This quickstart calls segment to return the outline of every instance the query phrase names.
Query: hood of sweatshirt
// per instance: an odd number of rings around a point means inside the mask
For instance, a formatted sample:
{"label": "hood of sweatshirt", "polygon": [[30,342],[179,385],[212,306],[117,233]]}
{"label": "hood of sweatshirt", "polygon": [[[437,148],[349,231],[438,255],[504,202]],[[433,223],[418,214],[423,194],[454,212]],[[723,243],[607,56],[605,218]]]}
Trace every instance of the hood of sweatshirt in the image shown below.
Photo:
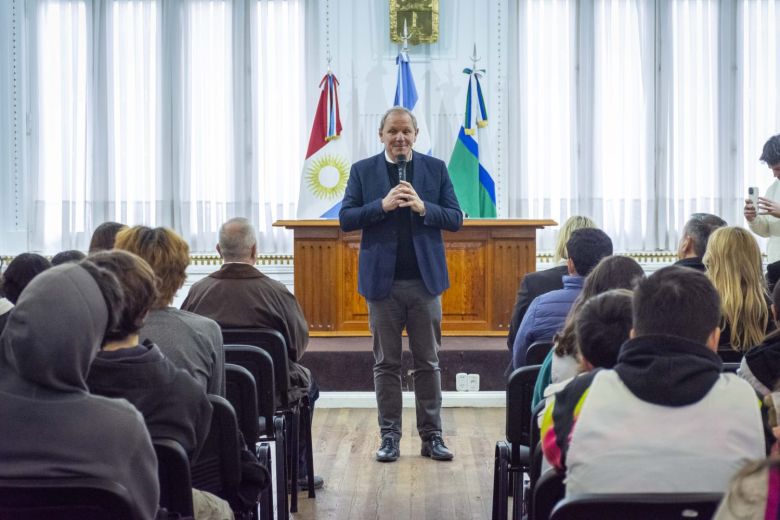
{"label": "hood of sweatshirt", "polygon": [[70,263],[49,269],[35,277],[22,293],[0,338],[0,391],[33,398],[46,394],[87,393],[86,375],[102,341],[108,320],[108,311],[102,294],[96,282],[88,272],[78,265]]}
{"label": "hood of sweatshirt", "polygon": [[753,375],[765,386],[769,389],[774,389],[777,382],[780,378],[780,332],[774,332],[766,338],[763,343],[747,352],[744,357]]}
{"label": "hood of sweatshirt", "polygon": [[645,335],[627,341],[621,348],[615,370],[629,390],[641,400],[663,406],[686,406],[699,401],[706,395],[717,381],[722,371],[722,363],[717,354],[703,345],[677,336],[661,335]]}

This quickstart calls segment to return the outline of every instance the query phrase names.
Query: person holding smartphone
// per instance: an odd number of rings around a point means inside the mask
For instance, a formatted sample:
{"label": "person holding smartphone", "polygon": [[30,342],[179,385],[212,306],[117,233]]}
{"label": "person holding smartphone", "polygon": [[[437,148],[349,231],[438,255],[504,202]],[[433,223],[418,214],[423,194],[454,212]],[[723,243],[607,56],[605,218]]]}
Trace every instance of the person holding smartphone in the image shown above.
{"label": "person holding smartphone", "polygon": [[757,204],[750,198],[745,199],[744,215],[751,230],[758,235],[769,238],[767,249],[768,262],[772,263],[780,260],[780,134],[771,137],[765,144],[759,160],[766,163],[773,173],[775,180],[768,189],[765,196],[757,198]]}

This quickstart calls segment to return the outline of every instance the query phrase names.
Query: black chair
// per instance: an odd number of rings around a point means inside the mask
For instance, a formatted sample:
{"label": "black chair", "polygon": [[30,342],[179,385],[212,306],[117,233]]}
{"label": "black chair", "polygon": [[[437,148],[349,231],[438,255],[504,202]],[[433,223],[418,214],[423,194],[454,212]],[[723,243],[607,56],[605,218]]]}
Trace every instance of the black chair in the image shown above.
{"label": "black chair", "polygon": [[530,494],[527,501],[529,518],[533,518],[534,510],[534,499],[535,495],[534,490],[537,483],[541,475],[543,456],[540,439],[540,431],[538,418],[545,408],[546,401],[541,401],[532,411],[532,419],[530,424],[529,445],[531,449],[529,465],[529,488],[528,490]]}
{"label": "black chair", "polygon": [[525,362],[525,366],[536,365],[540,365],[542,364],[552,348],[554,344],[552,340],[546,340],[542,341],[536,341],[529,346],[526,353]]}
{"label": "black chair", "polygon": [[176,440],[159,438],[152,440],[158,461],[158,475],[160,486],[160,506],[164,508],[169,512],[177,513],[183,517],[194,517],[189,458],[183,447]]}
{"label": "black chair", "polygon": [[[284,476],[285,447],[283,417],[275,421],[273,399],[273,363],[267,352],[253,346],[225,345],[226,352],[246,350],[255,351],[258,363],[266,365],[264,369],[258,368],[259,381],[266,380],[266,385],[257,386],[255,377],[245,367],[229,363],[225,363],[226,381],[226,396],[236,412],[239,429],[248,445],[255,447],[255,451],[259,461],[267,468],[271,468],[272,459],[269,447],[265,441],[274,441],[276,448],[277,475]],[[263,491],[260,502],[262,518],[271,518],[273,513],[273,481],[268,489]],[[276,486],[279,511],[287,512],[286,491],[283,486]],[[263,398],[263,412],[258,407],[258,398],[261,394]],[[275,422],[277,427],[273,428]]]}
{"label": "black chair", "polygon": [[647,494],[629,494],[581,495],[567,498],[557,504],[551,516],[551,520],[621,520],[629,518],[633,520],[677,520],[682,518],[689,519],[711,519],[724,495],[716,493],[687,494],[679,493],[649,493]]}
{"label": "black chair", "polygon": [[[286,520],[289,516],[286,485],[278,485],[287,481],[287,463],[288,465],[286,438],[287,422],[284,413],[276,415],[274,364],[269,353],[257,346],[247,345],[224,344],[226,362],[239,366],[247,370],[254,378],[256,391],[258,414],[257,422],[258,426],[259,440],[274,442],[276,475],[278,482],[275,490],[278,510],[281,517]],[[231,393],[228,382],[228,394]]]}
{"label": "black chair", "polygon": [[565,495],[564,477],[555,470],[551,469],[544,473],[539,477],[533,490],[533,502],[532,515],[528,517],[532,520],[548,520],[557,503],[563,499]]}
{"label": "black chair", "polygon": [[[290,402],[288,396],[290,386],[288,362],[288,352],[284,338],[280,332],[265,328],[222,328],[223,342],[227,344],[246,344],[258,347],[269,353],[273,361],[274,371],[276,412],[284,414],[286,418],[287,458],[287,467],[289,474],[289,479],[293,484],[291,490],[290,512],[297,512],[297,492],[299,440],[299,431],[307,447],[308,493],[309,498],[315,498],[313,460],[311,430],[311,408],[307,396],[296,402]],[[235,358],[228,359],[226,351],[226,361],[244,366],[251,371],[251,369]]]}
{"label": "black chair", "polygon": [[140,520],[127,489],[113,481],[96,478],[71,477],[69,478],[22,479],[0,479],[0,520],[41,520],[55,518],[59,520]]}
{"label": "black chair", "polygon": [[497,442],[495,452],[493,502],[492,500],[492,520],[507,520],[507,512],[510,480],[512,484],[513,508],[512,518],[517,520],[521,518],[526,497],[523,494],[523,474],[529,471],[530,461],[530,441],[532,424],[531,409],[534,386],[540,370],[540,365],[518,368],[509,377],[506,393],[506,440]]}
{"label": "black chair", "polygon": [[210,394],[208,398],[213,408],[210,430],[199,455],[191,468],[192,487],[204,491],[212,493],[227,501],[235,512],[242,513],[242,506],[238,494],[241,477],[240,456],[240,451],[237,420],[233,408],[226,399]]}

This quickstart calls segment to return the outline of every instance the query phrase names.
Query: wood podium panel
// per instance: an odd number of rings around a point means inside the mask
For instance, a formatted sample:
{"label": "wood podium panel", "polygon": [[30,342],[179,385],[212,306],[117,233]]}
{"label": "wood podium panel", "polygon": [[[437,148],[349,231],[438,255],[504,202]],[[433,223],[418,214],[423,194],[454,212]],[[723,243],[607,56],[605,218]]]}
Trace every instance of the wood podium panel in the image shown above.
{"label": "wood podium panel", "polygon": [[[536,229],[557,224],[551,220],[467,219],[459,232],[443,232],[451,287],[442,296],[443,317],[442,332],[446,335],[503,335],[507,333],[516,294],[522,275],[535,270],[536,252]],[[336,220],[296,220],[292,221],[278,221],[273,224],[294,230],[294,275],[295,293],[307,318],[312,336],[336,336],[369,335],[367,307],[364,298],[357,293],[358,260],[361,232],[342,232]]]}

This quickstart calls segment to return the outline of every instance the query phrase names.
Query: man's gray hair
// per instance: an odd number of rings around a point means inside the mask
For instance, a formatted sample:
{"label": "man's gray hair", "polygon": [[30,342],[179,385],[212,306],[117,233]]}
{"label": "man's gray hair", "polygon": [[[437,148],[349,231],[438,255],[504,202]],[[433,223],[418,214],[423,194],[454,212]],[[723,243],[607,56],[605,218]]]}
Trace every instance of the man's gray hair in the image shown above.
{"label": "man's gray hair", "polygon": [[413,127],[416,131],[418,129],[417,122],[416,118],[412,112],[406,108],[402,106],[394,106],[385,112],[381,119],[379,127],[380,133],[384,129],[385,123],[388,116],[395,113],[400,113],[407,114],[411,119]]}
{"label": "man's gray hair", "polygon": [[229,261],[234,261],[247,258],[250,255],[252,247],[256,245],[256,234],[254,228],[248,219],[241,217],[237,217],[226,221],[221,227],[219,233],[219,246],[224,260]]}

